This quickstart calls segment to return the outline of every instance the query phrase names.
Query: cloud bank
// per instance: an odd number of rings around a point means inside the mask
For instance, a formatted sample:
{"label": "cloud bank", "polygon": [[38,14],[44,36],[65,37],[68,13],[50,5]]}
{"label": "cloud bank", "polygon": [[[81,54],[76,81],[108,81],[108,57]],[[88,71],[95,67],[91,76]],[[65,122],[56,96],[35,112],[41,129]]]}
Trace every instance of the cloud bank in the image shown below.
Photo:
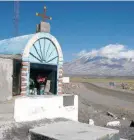
{"label": "cloud bank", "polygon": [[119,44],[110,44],[106,46],[99,49],[98,50],[94,49],[93,50],[88,52],[85,50],[83,50],[76,55],[79,57],[94,57],[98,56],[110,58],[114,58],[118,59],[123,58],[130,59],[134,59],[134,50],[131,50],[127,49],[127,47],[123,45]]}

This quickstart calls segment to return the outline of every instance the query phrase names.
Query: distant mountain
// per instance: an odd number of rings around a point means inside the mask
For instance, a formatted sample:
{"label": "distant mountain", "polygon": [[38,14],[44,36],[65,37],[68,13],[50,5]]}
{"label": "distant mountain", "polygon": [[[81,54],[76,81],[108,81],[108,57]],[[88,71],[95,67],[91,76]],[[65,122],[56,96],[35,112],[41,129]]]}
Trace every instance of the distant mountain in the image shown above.
{"label": "distant mountain", "polygon": [[[65,74],[80,75],[89,75],[106,76],[134,76],[134,58],[126,57],[118,57],[118,55],[115,57],[109,57],[109,55],[104,55],[104,53],[100,55],[101,54],[97,55],[99,54],[97,53],[101,51],[96,51],[98,52],[94,54],[90,52],[88,53],[83,54],[83,55],[76,59],[71,62],[64,63],[64,72]],[[104,51],[104,48],[103,49]],[[101,50],[102,52],[102,49]]]}

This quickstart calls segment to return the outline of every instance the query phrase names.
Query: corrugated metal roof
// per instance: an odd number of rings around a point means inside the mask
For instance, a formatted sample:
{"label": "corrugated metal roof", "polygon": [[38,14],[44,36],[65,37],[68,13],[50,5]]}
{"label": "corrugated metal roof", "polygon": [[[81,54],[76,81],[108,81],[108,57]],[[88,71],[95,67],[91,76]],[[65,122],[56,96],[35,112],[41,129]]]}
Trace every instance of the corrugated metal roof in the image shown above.
{"label": "corrugated metal roof", "polygon": [[22,54],[25,47],[29,39],[33,37],[34,34],[32,34],[28,35],[20,36],[8,39],[2,40],[0,42],[0,54],[8,54],[13,55],[18,54]]}

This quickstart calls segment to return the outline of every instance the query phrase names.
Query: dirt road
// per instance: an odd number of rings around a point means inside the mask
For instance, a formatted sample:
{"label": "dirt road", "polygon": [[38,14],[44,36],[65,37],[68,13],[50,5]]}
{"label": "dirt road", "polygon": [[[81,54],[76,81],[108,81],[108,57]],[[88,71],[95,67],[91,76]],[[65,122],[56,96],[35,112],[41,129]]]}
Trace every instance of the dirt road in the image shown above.
{"label": "dirt road", "polygon": [[90,90],[94,91],[102,95],[110,96],[115,97],[121,99],[125,101],[128,100],[126,101],[134,102],[134,94],[126,91],[121,91],[113,89],[110,89],[98,86],[91,83],[83,83],[87,89],[88,88]]}
{"label": "dirt road", "polygon": [[[121,122],[121,126],[122,127],[116,128],[120,130],[120,136],[123,138],[130,138],[133,134],[134,136],[134,128],[130,128],[129,126],[130,124],[130,120],[134,120],[134,94],[125,92],[112,90],[113,89],[108,89],[101,87],[95,85],[90,83],[70,83],[69,85],[65,85],[64,88],[66,93],[73,93],[79,95],[79,121],[86,123],[88,123],[89,119],[90,118],[94,120],[95,121],[95,125],[104,126],[108,123],[106,122],[118,120]],[[116,119],[113,117],[108,116],[107,113],[108,111],[112,112],[118,119]],[[125,117],[126,119],[124,120],[121,118]]]}
{"label": "dirt road", "polygon": [[[131,120],[134,116],[134,94],[120,91],[112,90],[113,89],[108,89],[101,87],[95,85],[90,83],[72,83],[77,86],[73,88],[69,87],[67,91],[67,92],[71,93],[78,94],[81,100],[83,100],[88,104],[93,104],[97,106],[98,104],[98,108],[107,109],[111,110],[112,109],[116,111],[116,113],[121,113],[129,115],[132,117]],[[132,115],[132,116],[130,115],[131,113]],[[118,112],[119,111],[121,112]]]}
{"label": "dirt road", "polygon": [[[109,107],[120,110],[121,111],[128,114],[134,114],[134,94],[126,92],[118,91],[114,90],[101,87],[99,87],[90,83],[83,83],[86,89],[88,89],[88,92],[86,92],[80,95],[84,98],[86,97],[87,100],[94,103],[106,106],[107,107]],[[131,117],[132,120],[133,116],[133,115]]]}

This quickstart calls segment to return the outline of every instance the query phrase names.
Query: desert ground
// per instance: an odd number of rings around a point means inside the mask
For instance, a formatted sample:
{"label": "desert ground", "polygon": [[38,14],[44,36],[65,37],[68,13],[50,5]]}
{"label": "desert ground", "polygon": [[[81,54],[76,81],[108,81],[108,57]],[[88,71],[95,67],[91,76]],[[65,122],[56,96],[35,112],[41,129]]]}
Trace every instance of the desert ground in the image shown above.
{"label": "desert ground", "polygon": [[[71,78],[71,83],[69,84],[64,85],[64,92],[67,93],[73,93],[79,95],[79,121],[84,123],[88,123],[89,119],[93,119],[95,123],[95,125],[102,126],[106,127],[107,122],[112,121],[117,121],[117,120],[121,122],[121,126],[115,127],[112,128],[120,130],[120,137],[129,139],[130,138],[132,139],[134,136],[134,127],[130,127],[131,120],[134,120],[134,91],[129,89],[130,88],[124,89],[122,89],[120,85],[122,82],[133,85],[134,81],[134,80],[130,79],[108,79],[98,78],[100,79],[93,78],[91,79],[79,77],[75,77]],[[117,86],[113,87],[110,87],[108,83],[110,82],[111,81],[115,81]],[[110,116],[109,117],[108,112],[112,113],[115,116]]]}
{"label": "desert ground", "polygon": [[[117,121],[117,120],[121,122],[121,126],[111,127],[112,128],[120,130],[120,137],[122,138],[134,140],[134,127],[130,127],[131,120],[134,120],[134,91],[129,89],[121,89],[121,86],[119,86],[122,82],[129,83],[133,84],[134,80],[130,79],[105,79],[101,78],[97,79],[91,78],[93,79],[87,78],[77,77],[75,77],[71,78],[71,82],[68,84],[63,84],[64,93],[69,94],[75,94],[79,96],[79,121],[85,123],[89,123],[89,119],[93,119],[95,124],[95,125],[100,126],[106,127],[107,122],[112,121]],[[6,102],[1,102],[0,105],[0,140],[28,140],[29,138],[28,134],[28,130],[37,126],[45,125],[46,123],[50,123],[54,121],[56,121],[65,120],[61,118],[55,120],[51,120],[45,119],[43,120],[26,123],[15,123],[13,116],[14,101],[16,97],[11,100]],[[110,83],[108,82],[112,81],[116,82],[116,86],[111,88],[108,83]],[[108,113],[112,113],[112,117]]]}

